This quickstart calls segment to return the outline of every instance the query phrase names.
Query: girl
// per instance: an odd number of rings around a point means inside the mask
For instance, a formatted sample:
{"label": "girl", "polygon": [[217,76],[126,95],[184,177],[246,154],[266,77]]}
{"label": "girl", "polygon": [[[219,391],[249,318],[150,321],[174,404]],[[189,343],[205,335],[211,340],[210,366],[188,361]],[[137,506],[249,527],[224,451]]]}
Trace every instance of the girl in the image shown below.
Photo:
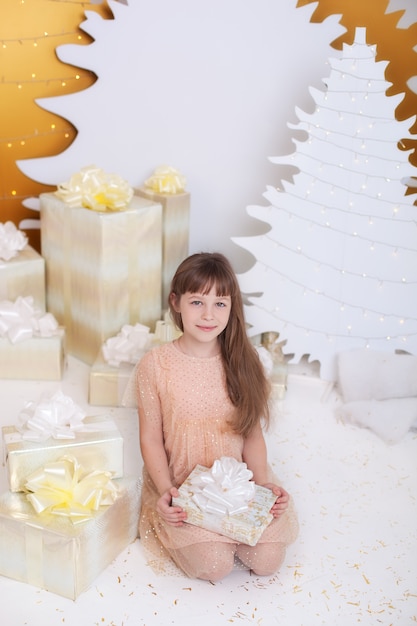
{"label": "girl", "polygon": [[[256,351],[247,336],[241,295],[237,279],[228,260],[220,253],[198,253],[186,258],[178,268],[172,281],[169,305],[173,320],[183,333],[180,338],[155,348],[145,355],[137,367],[137,385],[141,450],[144,463],[144,476],[139,530],[142,543],[156,555],[169,556],[188,577],[217,581],[227,575],[234,567],[235,556],[257,575],[272,575],[284,560],[286,546],[296,538],[297,520],[286,491],[275,483],[268,464],[261,419],[267,427],[269,423],[269,385]],[[177,489],[198,464],[209,467],[222,456],[229,456],[247,464],[256,483],[270,488],[277,497],[271,511],[274,517],[254,548],[218,534],[186,523],[186,514],[179,506],[172,506],[172,497],[178,495]]]}

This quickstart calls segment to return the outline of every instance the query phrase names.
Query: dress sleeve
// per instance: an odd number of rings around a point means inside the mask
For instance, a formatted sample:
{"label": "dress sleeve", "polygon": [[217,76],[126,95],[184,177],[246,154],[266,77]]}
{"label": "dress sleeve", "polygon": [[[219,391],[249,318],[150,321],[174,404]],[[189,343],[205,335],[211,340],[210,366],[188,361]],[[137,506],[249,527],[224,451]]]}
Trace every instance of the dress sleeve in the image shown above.
{"label": "dress sleeve", "polygon": [[155,356],[152,351],[146,354],[137,365],[136,372],[136,390],[137,394],[138,408],[142,410],[147,419],[155,421],[159,423],[162,422],[162,417],[161,406],[158,381],[159,382],[157,362]]}

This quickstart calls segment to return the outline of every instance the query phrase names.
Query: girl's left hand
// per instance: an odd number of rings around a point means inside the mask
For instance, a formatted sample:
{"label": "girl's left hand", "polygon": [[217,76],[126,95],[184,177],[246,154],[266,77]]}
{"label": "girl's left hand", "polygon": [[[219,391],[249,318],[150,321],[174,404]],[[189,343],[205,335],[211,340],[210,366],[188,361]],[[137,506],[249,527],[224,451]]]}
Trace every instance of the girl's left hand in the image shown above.
{"label": "girl's left hand", "polygon": [[270,511],[274,518],[277,518],[284,513],[288,506],[289,501],[290,497],[288,493],[283,487],[276,485],[272,483],[267,483],[263,485],[263,486],[272,490],[273,493],[277,496],[275,502]]}

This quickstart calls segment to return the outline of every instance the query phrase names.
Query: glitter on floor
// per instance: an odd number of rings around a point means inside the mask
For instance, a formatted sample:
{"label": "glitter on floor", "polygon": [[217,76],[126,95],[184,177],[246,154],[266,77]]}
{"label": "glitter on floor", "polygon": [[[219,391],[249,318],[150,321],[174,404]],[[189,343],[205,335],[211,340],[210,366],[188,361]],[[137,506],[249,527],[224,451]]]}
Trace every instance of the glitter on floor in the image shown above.
{"label": "glitter on floor", "polygon": [[[300,536],[288,551],[286,561],[277,576],[261,578],[238,569],[224,580],[214,584],[178,576],[157,576],[145,562],[139,540],[129,546],[98,578],[89,590],[73,601],[23,583],[0,577],[2,623],[8,626],[159,626],[193,624],[208,626],[215,624],[254,624],[264,626],[351,626],[355,624],[386,626],[407,626],[417,623],[417,434],[411,432],[398,444],[390,447],[370,431],[339,423],[335,412],[341,398],[318,378],[290,370],[287,394],[276,405],[274,426],[267,438],[270,461],[295,501],[300,521]],[[13,424],[25,400],[36,400],[43,391],[53,392],[60,388],[87,410],[87,366],[70,357],[68,369],[61,383],[0,381],[2,403],[1,426]],[[137,473],[141,469],[136,415],[133,409],[99,409],[94,412],[111,413],[125,438],[125,474]],[[8,489],[5,467],[0,472],[1,491]]]}

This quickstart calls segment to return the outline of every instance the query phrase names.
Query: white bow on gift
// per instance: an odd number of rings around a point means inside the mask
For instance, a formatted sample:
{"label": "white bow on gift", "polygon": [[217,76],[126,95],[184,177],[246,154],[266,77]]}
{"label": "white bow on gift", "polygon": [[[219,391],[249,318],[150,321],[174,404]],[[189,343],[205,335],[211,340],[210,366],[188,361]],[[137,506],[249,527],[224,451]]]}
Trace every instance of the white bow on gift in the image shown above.
{"label": "white bow on gift", "polygon": [[7,261],[16,256],[28,243],[28,239],[26,235],[16,227],[14,223],[10,221],[4,223],[0,223],[0,259]]}
{"label": "white bow on gift", "polygon": [[105,359],[111,366],[118,367],[122,362],[136,364],[143,355],[145,350],[150,346],[152,336],[149,332],[149,327],[137,323],[134,326],[125,324],[119,333],[114,337],[109,338],[102,346],[102,351]]}
{"label": "white bow on gift", "polygon": [[26,403],[25,408],[19,413],[17,429],[21,432],[23,440],[42,442],[50,438],[59,439],[74,439],[76,432],[83,430],[84,426],[83,421],[85,417],[85,413],[78,407],[70,397],[66,396],[59,390],[49,398],[46,398],[37,403],[31,401]]}
{"label": "white bow on gift", "polygon": [[246,463],[239,462],[231,457],[223,457],[215,461],[212,468],[191,478],[190,484],[193,491],[192,499],[201,510],[210,513],[233,515],[247,510],[250,502],[255,496],[255,483],[251,480],[254,474],[247,468]]}
{"label": "white bow on gift", "polygon": [[15,344],[26,339],[33,337],[49,337],[54,335],[58,328],[58,323],[51,313],[43,313],[33,304],[34,300],[32,296],[23,297],[19,296],[15,302],[7,300],[0,302],[0,337],[8,338],[11,343]]}

